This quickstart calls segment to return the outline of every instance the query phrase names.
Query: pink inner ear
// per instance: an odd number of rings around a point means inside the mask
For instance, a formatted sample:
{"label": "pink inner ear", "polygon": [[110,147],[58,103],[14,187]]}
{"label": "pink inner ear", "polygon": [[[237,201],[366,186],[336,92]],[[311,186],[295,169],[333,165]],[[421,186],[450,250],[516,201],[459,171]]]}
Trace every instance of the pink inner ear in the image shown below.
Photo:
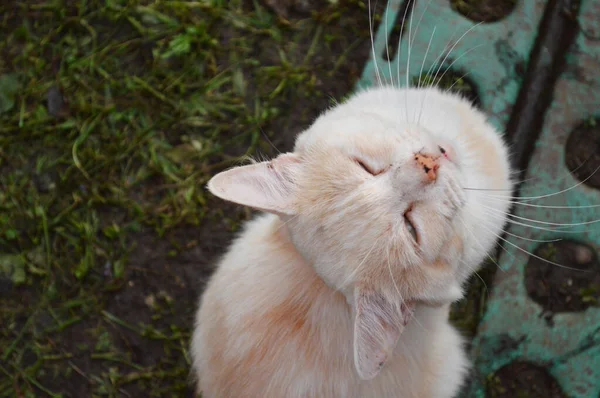
{"label": "pink inner ear", "polygon": [[256,209],[281,215],[294,215],[293,201],[296,190],[295,178],[302,163],[296,154],[282,154],[271,161],[234,168],[220,173],[213,177],[208,184],[208,189],[215,195],[225,200],[242,205],[248,206]]}

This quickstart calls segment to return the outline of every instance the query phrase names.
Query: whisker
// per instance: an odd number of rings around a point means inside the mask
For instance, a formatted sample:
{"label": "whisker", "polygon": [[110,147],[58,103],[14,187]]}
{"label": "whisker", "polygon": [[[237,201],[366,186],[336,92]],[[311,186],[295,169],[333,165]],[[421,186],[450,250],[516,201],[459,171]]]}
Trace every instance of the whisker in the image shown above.
{"label": "whisker", "polygon": [[591,174],[591,175],[569,188],[560,191],[555,193],[538,196],[526,197],[520,197],[520,199],[525,200],[533,200],[540,199],[553,196],[558,195],[562,193],[567,192],[585,183],[591,178],[592,178],[597,171],[600,170],[600,166],[598,166]]}
{"label": "whisker", "polygon": [[497,266],[497,268],[504,272],[506,271],[495,261],[493,257],[491,257],[489,253],[488,253],[480,242],[466,224],[466,223],[463,218],[459,216],[458,219],[462,224],[464,228],[472,237],[475,243],[479,245],[481,249],[485,252],[487,257]]}
{"label": "whisker", "polygon": [[567,192],[580,186],[586,182],[595,175],[595,173],[600,169],[599,165],[588,177],[581,181],[570,187],[554,193],[544,195],[524,197],[522,196],[515,197],[515,196],[488,195],[488,197],[503,198],[516,199],[528,201],[536,200],[554,196]]}
{"label": "whisker", "polygon": [[[389,49],[389,40],[388,25],[389,9],[390,1],[388,0],[386,7],[385,16],[386,14],[385,23],[385,34],[386,40],[385,40],[387,59],[389,74],[391,85],[393,87],[394,87],[393,76],[392,72],[390,56]],[[399,82],[398,85],[399,87]]]}
{"label": "whisker", "polygon": [[275,146],[266,133],[265,133],[263,128],[261,127],[259,127],[260,132],[272,148],[276,150],[279,153],[277,154],[281,154],[281,151]]}
{"label": "whisker", "polygon": [[446,67],[444,71],[437,81],[437,83],[435,83],[435,77],[434,79],[434,83],[431,84],[439,84],[445,75],[456,62],[469,53],[483,46],[483,44],[481,44],[473,47],[469,49],[464,52],[458,57],[452,61],[448,67]]}
{"label": "whisker", "polygon": [[454,83],[445,90],[445,92],[449,93],[458,82],[463,79],[469,75],[470,75],[470,72],[467,72],[465,73],[458,78],[460,79],[456,79]]}
{"label": "whisker", "polygon": [[[459,38],[452,46],[448,51],[448,49],[456,31],[456,29],[444,47],[427,72],[427,76],[430,76],[432,72],[446,51],[447,53],[443,60],[440,62],[435,75],[431,82],[430,87],[433,87],[438,74],[447,58],[453,50],[469,32],[479,25],[478,23],[470,28],[465,32]],[[425,91],[424,95],[422,100],[418,118],[418,123],[420,123],[421,117],[425,102],[427,97],[428,91]]]}
{"label": "whisker", "polygon": [[379,241],[381,237],[378,237],[374,242],[370,249],[356,268],[345,280],[340,286],[340,287],[334,290],[334,293],[337,292],[346,287],[353,277],[357,274],[361,267],[365,262]]}
{"label": "whisker", "polygon": [[394,278],[391,268],[390,255],[389,251],[388,249],[387,256],[387,261],[389,273],[395,288],[399,296],[402,297],[402,295]]}
{"label": "whisker", "polygon": [[501,201],[508,203],[522,206],[538,208],[559,209],[578,209],[595,208],[600,207],[600,204],[594,205],[582,205],[572,206],[564,205],[566,206],[554,205],[538,205],[530,203],[518,202],[520,201],[507,200],[505,201],[499,198],[491,197],[487,197],[486,200]]}
{"label": "whisker", "polygon": [[[540,243],[549,243],[561,241],[563,240],[562,238],[552,239],[537,239],[527,238],[510,232],[504,229],[501,229],[502,232],[508,235],[527,241],[535,242]],[[473,214],[471,214],[472,216],[482,222],[485,222],[486,220]],[[494,214],[490,214],[488,215],[492,215]],[[561,232],[563,231],[559,231],[557,232]]]}
{"label": "whisker", "polygon": [[437,28],[437,24],[433,29],[426,51],[421,67],[419,74],[419,77],[418,84],[417,88],[421,89],[421,78],[423,71],[424,66],[430,49],[431,44]]}
{"label": "whisker", "polygon": [[481,276],[473,267],[465,261],[464,260],[459,258],[458,260],[465,265],[468,269],[472,270],[475,275],[481,280],[484,285],[485,289],[486,295],[489,293],[489,289],[486,282],[485,281]]}
{"label": "whisker", "polygon": [[300,216],[300,214],[297,214],[291,217],[286,221],[281,224],[276,230],[277,232],[282,228],[286,226],[286,225]]}
{"label": "whisker", "polygon": [[[517,225],[533,229],[556,233],[567,234],[580,234],[589,231],[582,230],[574,231],[563,228],[549,228],[522,223],[518,221],[509,218],[505,218],[507,219],[503,220],[510,224]],[[503,218],[503,216],[489,212],[488,211],[487,215],[494,217]]]}
{"label": "whisker", "polygon": [[448,51],[452,44],[452,39],[453,41],[454,37],[458,30],[458,26],[457,26],[439,54],[434,60],[434,61],[430,67],[427,72],[427,75],[430,76],[435,68],[437,67],[438,63],[447,51]]}
{"label": "whisker", "polygon": [[[404,26],[408,10],[411,8],[411,4],[412,0],[409,0],[404,12],[402,20],[398,46],[398,55],[397,70],[397,74],[398,86],[400,86],[400,61],[401,47],[404,34]],[[406,93],[405,98],[405,106],[406,118],[407,124],[409,119],[408,114],[408,97]],[[412,10],[411,13],[412,15]]]}
{"label": "whisker", "polygon": [[441,61],[436,73],[436,74],[433,79],[433,82],[435,82],[436,78],[447,59],[450,55],[454,49],[468,33],[483,23],[479,22],[467,30],[454,44],[450,49],[442,61]]}
{"label": "whisker", "polygon": [[542,221],[528,218],[515,215],[514,214],[506,213],[488,206],[481,204],[481,206],[491,211],[505,215],[525,221],[542,224],[543,225],[549,225],[565,227],[567,226],[571,227],[572,226],[579,226],[592,224],[600,222],[600,219],[588,221],[577,223],[558,223]]}
{"label": "whisker", "polygon": [[558,242],[564,240],[561,238],[543,240],[545,239],[533,239],[514,234],[503,229],[501,229],[502,232],[510,236],[527,241],[539,243],[551,243]]}
{"label": "whisker", "polygon": [[566,266],[549,260],[545,259],[518,246],[514,244],[508,240],[503,238],[491,230],[486,228],[484,224],[481,224],[482,227],[486,229],[491,233],[501,240],[522,252],[533,257],[550,264],[557,266],[561,268],[585,272],[590,272],[590,270],[583,270],[571,267]]}
{"label": "whisker", "polygon": [[372,53],[376,74],[376,76],[380,87],[383,87],[378,65],[377,60],[374,43],[374,37],[373,26],[371,6],[371,0],[368,0],[368,14],[369,22],[370,36],[372,48]]}
{"label": "whisker", "polygon": [[[463,187],[463,189],[473,191],[514,191],[514,189],[493,189],[477,188]],[[557,181],[562,181],[569,175],[575,172],[585,165],[585,163],[589,160],[591,156],[590,156],[578,166],[571,172],[566,172],[568,173]],[[542,177],[530,177],[522,180],[514,181],[513,182],[514,185],[519,185],[526,182],[531,181],[540,180]],[[523,169],[521,170],[517,170],[513,171],[513,174],[521,174],[528,170]],[[467,75],[468,73],[464,74]],[[595,207],[597,206],[592,206]]]}
{"label": "whisker", "polygon": [[[411,46],[413,45],[417,35],[417,33],[421,25],[422,20],[430,5],[432,0],[429,0],[424,9],[417,24],[417,27],[415,32],[415,36],[412,41]],[[430,39],[423,61],[419,75],[419,79],[418,82],[417,87],[420,88],[421,78],[422,72],[426,58],[427,58],[427,53],[429,52],[429,48],[431,44],[432,39],[436,29],[436,27],[434,27],[433,31],[432,36]]]}
{"label": "whisker", "polygon": [[407,119],[406,122],[409,123],[408,110],[408,90],[410,86],[409,82],[410,68],[410,58],[412,50],[412,44],[411,40],[412,34],[412,23],[414,15],[414,12],[411,12],[409,24],[408,45],[408,54],[406,64],[406,78],[405,97],[405,101],[406,115]]}
{"label": "whisker", "polygon": [[398,61],[396,65],[397,67],[397,79],[399,85],[400,83],[400,57],[402,48],[402,44],[404,33],[404,26],[407,14],[409,9],[411,9],[411,1],[413,0],[408,0],[408,2],[405,8],[401,23],[400,33],[399,35],[397,51]]}

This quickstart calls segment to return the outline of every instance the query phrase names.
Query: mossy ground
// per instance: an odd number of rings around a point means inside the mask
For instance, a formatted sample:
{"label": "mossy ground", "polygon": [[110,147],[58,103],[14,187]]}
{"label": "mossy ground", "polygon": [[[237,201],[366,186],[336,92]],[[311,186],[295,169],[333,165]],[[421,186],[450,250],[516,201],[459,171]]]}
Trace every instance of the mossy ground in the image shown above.
{"label": "mossy ground", "polygon": [[[319,111],[349,93],[361,72],[370,47],[366,1],[353,0],[325,3],[310,13],[280,19],[255,0],[159,1],[111,0],[40,0],[23,2],[4,1],[0,8],[0,326],[0,397],[86,396],[179,397],[191,394],[187,348],[197,299],[214,261],[250,212],[214,199],[203,189],[210,176],[246,155],[260,156],[291,149],[294,135],[310,124]],[[466,310],[456,318],[472,327],[481,310],[465,299]],[[481,297],[481,287],[472,294]]]}

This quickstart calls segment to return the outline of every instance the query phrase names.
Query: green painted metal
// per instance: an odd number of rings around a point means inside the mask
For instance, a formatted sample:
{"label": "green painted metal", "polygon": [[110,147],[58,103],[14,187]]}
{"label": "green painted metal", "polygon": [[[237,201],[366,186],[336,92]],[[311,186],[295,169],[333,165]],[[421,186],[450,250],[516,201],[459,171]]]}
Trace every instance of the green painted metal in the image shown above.
{"label": "green painted metal", "polygon": [[[358,88],[379,84],[378,72],[382,81],[405,87],[407,68],[409,72],[409,82],[422,71],[435,70],[439,64],[438,55],[453,51],[444,64],[461,73],[467,73],[470,80],[477,86],[482,108],[500,131],[504,131],[521,84],[520,72],[525,69],[547,1],[539,0],[521,0],[511,15],[495,23],[480,25],[471,30],[476,24],[451,10],[448,0],[417,0],[412,13],[411,47],[409,43],[407,27],[397,55],[388,64],[386,53],[386,42],[395,22],[402,21],[402,15],[396,20],[402,0],[392,0],[375,37],[374,54],[366,66]],[[497,272],[486,313],[474,342],[475,379],[465,396],[484,397],[485,378],[504,365],[516,359],[530,361],[544,366],[558,381],[565,392],[571,397],[598,398],[600,393],[600,308],[590,308],[583,312],[556,314],[551,328],[541,315],[544,310],[527,296],[524,283],[524,266],[538,243],[509,236],[499,260],[501,270]],[[541,196],[562,191],[566,192],[527,203],[555,206],[587,206],[600,204],[600,192],[578,182],[565,167],[564,148],[569,132],[583,121],[600,114],[600,0],[583,0],[579,18],[581,30],[567,58],[568,68],[558,81],[553,102],[547,113],[543,128],[532,155],[520,196]],[[516,205],[514,215],[554,223],[578,223],[600,218],[600,207],[563,210]],[[566,236],[586,243],[600,252],[600,224],[588,224],[584,231]],[[557,233],[511,224],[508,231],[512,234],[535,240],[554,239]]]}
{"label": "green painted metal", "polygon": [[388,63],[386,49],[387,39],[396,22],[401,23],[403,16],[399,11],[404,0],[390,0],[375,37],[373,53],[364,70],[362,77],[357,86],[361,88],[379,84],[377,76],[378,70],[383,82],[406,86],[406,73],[409,72],[409,80],[431,70],[435,73],[441,62],[446,66],[475,82],[483,110],[490,116],[491,120],[500,131],[504,130],[520,87],[522,78],[521,74],[526,68],[526,63],[536,37],[538,26],[546,5],[547,0],[531,0],[519,1],[512,13],[501,21],[494,23],[478,24],[453,11],[449,5],[449,0],[416,0],[411,15],[407,16],[405,31],[396,56]]}
{"label": "green painted metal", "polygon": [[[559,382],[566,393],[573,397],[598,398],[600,393],[600,308],[590,308],[583,312],[558,314],[553,315],[553,327],[542,318],[542,308],[528,298],[524,283],[524,267],[528,260],[528,254],[516,248],[517,245],[527,251],[533,251],[539,243],[508,237],[509,244],[505,245],[506,251],[500,258],[499,264],[502,270],[497,272],[486,314],[479,328],[474,350],[480,379],[473,387],[472,396],[483,397],[483,378],[517,357],[543,365]],[[582,3],[579,20],[581,31],[568,57],[568,69],[558,80],[552,105],[547,113],[543,129],[532,155],[520,196],[540,196],[562,191],[566,192],[527,203],[555,206],[588,206],[600,204],[600,191],[582,184],[573,189],[579,182],[571,174],[565,165],[564,149],[569,133],[583,121],[599,115],[600,97],[600,0],[589,0]],[[514,214],[519,217],[556,223],[580,223],[600,218],[600,207],[562,210],[517,205]],[[561,237],[579,240],[600,251],[600,224],[590,224],[572,229],[587,231],[568,235],[514,225],[508,230],[513,234],[536,240],[545,240]]]}

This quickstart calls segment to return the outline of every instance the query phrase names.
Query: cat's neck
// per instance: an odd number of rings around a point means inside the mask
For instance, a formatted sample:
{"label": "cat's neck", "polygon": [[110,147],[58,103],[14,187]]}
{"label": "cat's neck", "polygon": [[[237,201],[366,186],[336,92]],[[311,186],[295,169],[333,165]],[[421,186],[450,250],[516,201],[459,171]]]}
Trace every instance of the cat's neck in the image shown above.
{"label": "cat's neck", "polygon": [[[285,298],[281,298],[283,302],[294,303],[308,313],[312,319],[316,321],[323,316],[327,318],[340,316],[350,320],[351,316],[351,310],[344,295],[328,285],[317,273],[314,268],[301,254],[294,245],[284,221],[272,215],[268,232],[269,251],[277,251],[280,256],[284,252],[286,261],[278,265],[279,271],[280,283],[285,285],[289,284]],[[335,316],[330,312],[339,312]]]}
{"label": "cat's neck", "polygon": [[[268,291],[272,305],[262,319],[268,319],[273,330],[283,331],[308,344],[307,335],[319,341],[311,341],[319,347],[315,351],[326,350],[331,355],[351,356],[349,349],[353,344],[354,317],[353,312],[344,295],[327,285],[314,269],[312,265],[304,259],[292,243],[284,222],[274,216],[266,216],[264,225],[262,242],[266,244],[264,254],[284,261],[273,262],[269,261],[271,267],[268,271],[269,278],[275,278],[264,285],[277,287]],[[427,338],[423,339],[424,333],[436,330],[438,325],[446,322],[449,304],[438,308],[422,306],[418,306],[414,314],[416,319],[407,326],[396,349],[396,353],[401,356],[405,350],[414,351],[415,345],[427,342]]]}

